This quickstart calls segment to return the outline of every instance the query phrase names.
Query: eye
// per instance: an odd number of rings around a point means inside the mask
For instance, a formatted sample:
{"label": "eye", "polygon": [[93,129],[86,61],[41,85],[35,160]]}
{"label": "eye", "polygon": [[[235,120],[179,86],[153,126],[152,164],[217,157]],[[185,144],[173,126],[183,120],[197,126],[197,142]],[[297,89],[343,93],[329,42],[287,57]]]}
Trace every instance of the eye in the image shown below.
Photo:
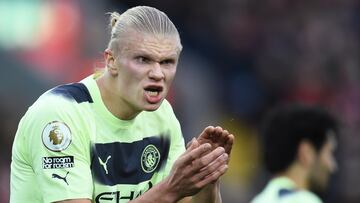
{"label": "eye", "polygon": [[151,61],[148,57],[142,56],[139,56],[135,57],[135,58],[138,63],[144,64],[147,64],[151,62]]}
{"label": "eye", "polygon": [[168,59],[161,61],[160,64],[163,65],[171,65],[175,64],[175,60],[173,59]]}

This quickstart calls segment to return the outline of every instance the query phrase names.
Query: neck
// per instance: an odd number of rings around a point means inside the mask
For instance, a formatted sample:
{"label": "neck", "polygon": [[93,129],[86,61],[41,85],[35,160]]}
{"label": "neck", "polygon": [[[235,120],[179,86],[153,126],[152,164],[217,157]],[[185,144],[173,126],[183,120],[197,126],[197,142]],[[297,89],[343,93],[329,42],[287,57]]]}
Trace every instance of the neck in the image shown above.
{"label": "neck", "polygon": [[96,81],[100,91],[101,97],[102,100],[107,109],[116,117],[122,120],[130,120],[135,118],[140,112],[141,111],[134,111],[128,103],[121,98],[116,91],[113,90],[115,86],[112,81],[112,79],[106,74],[108,73],[104,73],[103,75],[99,77]]}
{"label": "neck", "polygon": [[308,184],[307,177],[308,175],[307,170],[306,170],[302,167],[296,163],[292,165],[286,171],[278,175],[280,176],[284,176],[292,180],[295,184],[298,189],[308,189]]}

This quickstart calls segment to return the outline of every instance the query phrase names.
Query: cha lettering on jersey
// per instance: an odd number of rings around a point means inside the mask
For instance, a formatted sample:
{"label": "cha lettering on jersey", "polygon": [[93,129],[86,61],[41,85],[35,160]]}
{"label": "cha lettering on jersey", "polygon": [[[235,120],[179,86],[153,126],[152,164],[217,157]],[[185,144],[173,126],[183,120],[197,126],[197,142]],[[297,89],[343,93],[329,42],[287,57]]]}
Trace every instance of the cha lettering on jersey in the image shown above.
{"label": "cha lettering on jersey", "polygon": [[74,166],[74,157],[72,156],[63,156],[59,157],[42,157],[42,165],[43,169],[58,169],[69,168],[73,168]]}
{"label": "cha lettering on jersey", "polygon": [[135,199],[147,191],[152,188],[153,185],[150,180],[148,183],[148,188],[142,191],[133,191],[125,192],[121,191],[107,192],[103,192],[96,196],[95,201],[97,203],[99,203],[105,201],[109,201],[118,203],[122,200],[127,200],[131,201],[131,200]]}

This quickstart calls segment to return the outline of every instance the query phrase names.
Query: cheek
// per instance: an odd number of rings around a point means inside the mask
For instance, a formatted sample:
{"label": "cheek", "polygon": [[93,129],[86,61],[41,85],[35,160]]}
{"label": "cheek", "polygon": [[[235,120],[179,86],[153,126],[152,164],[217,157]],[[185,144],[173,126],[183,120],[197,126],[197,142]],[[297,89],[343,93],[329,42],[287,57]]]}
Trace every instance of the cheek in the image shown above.
{"label": "cheek", "polygon": [[119,72],[120,81],[121,79],[125,85],[133,86],[134,84],[138,84],[140,80],[144,77],[144,73],[141,71],[145,69],[142,67],[140,67],[135,64],[131,63],[128,63],[124,65]]}
{"label": "cheek", "polygon": [[120,73],[118,78],[117,85],[118,90],[117,91],[121,96],[128,99],[132,98],[135,94],[137,88],[138,82],[135,81],[134,77],[126,72],[122,72],[124,73]]}
{"label": "cheek", "polygon": [[312,177],[318,184],[322,184],[327,182],[328,175],[329,175],[328,171],[328,167],[325,165],[327,164],[322,161],[324,160],[317,160],[317,162],[314,166],[312,170]]}
{"label": "cheek", "polygon": [[334,169],[335,165],[335,161],[333,155],[331,151],[328,147],[326,147],[321,151],[319,163],[324,167],[322,168],[326,168],[326,169],[331,172]]}
{"label": "cheek", "polygon": [[337,164],[335,158],[334,159],[333,155],[329,154],[329,156],[328,154],[325,160],[325,163],[327,168],[330,173],[334,173],[337,169]]}
{"label": "cheek", "polygon": [[317,159],[312,171],[313,171],[313,175],[312,176],[314,180],[316,180],[317,183],[322,185],[327,184],[329,176],[332,172],[331,173],[331,168],[330,164],[328,157],[323,156],[318,159]]}
{"label": "cheek", "polygon": [[165,70],[166,80],[168,84],[172,84],[171,83],[173,80],[175,76],[176,72],[176,68],[170,68],[172,69]]}

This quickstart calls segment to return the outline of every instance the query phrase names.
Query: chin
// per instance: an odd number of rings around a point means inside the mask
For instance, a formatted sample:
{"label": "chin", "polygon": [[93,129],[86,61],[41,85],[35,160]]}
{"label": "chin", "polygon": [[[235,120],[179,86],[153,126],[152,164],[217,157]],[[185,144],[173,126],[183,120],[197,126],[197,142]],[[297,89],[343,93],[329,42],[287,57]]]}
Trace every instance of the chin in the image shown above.
{"label": "chin", "polygon": [[316,194],[321,197],[323,197],[325,194],[327,190],[328,186],[328,185],[327,181],[314,181],[314,180],[310,182],[310,184],[309,189]]}

